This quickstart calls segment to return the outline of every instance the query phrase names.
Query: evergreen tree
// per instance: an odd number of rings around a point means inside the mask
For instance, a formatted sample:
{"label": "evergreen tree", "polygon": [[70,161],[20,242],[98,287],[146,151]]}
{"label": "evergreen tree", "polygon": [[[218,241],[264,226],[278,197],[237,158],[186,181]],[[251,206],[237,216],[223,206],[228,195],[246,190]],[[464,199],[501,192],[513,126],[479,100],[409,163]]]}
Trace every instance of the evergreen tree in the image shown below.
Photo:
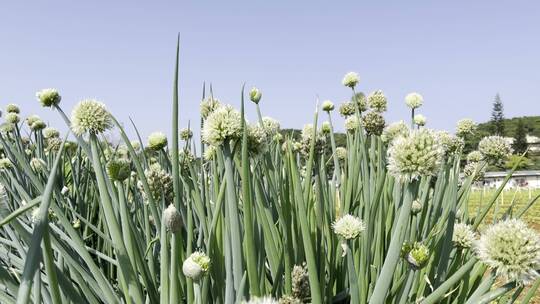
{"label": "evergreen tree", "polygon": [[528,147],[526,138],[527,132],[525,126],[522,119],[519,119],[516,126],[516,130],[514,136],[513,148],[515,153],[516,154],[520,154],[524,153],[527,149],[527,147]]}
{"label": "evergreen tree", "polygon": [[490,120],[492,134],[498,135],[500,136],[504,136],[504,112],[503,114],[504,109],[502,101],[499,94],[497,93],[494,100],[493,107],[491,115],[491,122]]}

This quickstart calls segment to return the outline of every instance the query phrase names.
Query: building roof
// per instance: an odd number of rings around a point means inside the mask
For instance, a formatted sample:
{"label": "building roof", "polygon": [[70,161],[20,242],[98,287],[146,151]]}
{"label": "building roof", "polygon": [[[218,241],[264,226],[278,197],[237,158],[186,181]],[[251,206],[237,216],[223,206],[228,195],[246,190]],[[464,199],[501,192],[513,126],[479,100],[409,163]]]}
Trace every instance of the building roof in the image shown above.
{"label": "building roof", "polygon": [[[540,170],[528,170],[524,171],[515,171],[512,176],[513,177],[540,177]],[[510,172],[506,171],[496,171],[492,172],[486,172],[484,175],[484,179],[489,178],[504,178]]]}

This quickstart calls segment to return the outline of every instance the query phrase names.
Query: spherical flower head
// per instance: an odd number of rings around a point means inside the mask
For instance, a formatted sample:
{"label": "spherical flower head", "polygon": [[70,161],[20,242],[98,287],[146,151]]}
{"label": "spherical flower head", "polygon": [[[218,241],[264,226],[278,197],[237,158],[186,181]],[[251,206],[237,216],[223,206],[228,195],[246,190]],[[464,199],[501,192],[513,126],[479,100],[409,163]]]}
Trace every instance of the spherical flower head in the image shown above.
{"label": "spherical flower head", "polygon": [[464,137],[468,135],[473,135],[477,128],[477,126],[472,119],[462,119],[457,122],[456,133],[457,136]]}
{"label": "spherical flower head", "polygon": [[471,248],[475,240],[476,236],[471,226],[464,223],[458,223],[454,225],[454,229],[452,239],[454,246],[455,246],[461,249]]}
{"label": "spherical flower head", "polygon": [[41,120],[36,120],[38,121],[34,121],[30,127],[31,130],[33,131],[37,131],[42,130],[46,128],[46,126],[45,122]]}
{"label": "spherical flower head", "polygon": [[9,112],[11,113],[7,113],[5,118],[6,122],[13,124],[16,124],[20,122],[20,118],[18,114],[13,112]]}
{"label": "spherical flower head", "polygon": [[104,132],[112,127],[112,119],[104,104],[94,99],[86,99],[79,102],[72,111],[71,120],[71,128],[75,135],[81,136],[87,133],[99,134]]}
{"label": "spherical flower head", "polygon": [[355,110],[356,111],[354,103],[350,102],[345,102],[341,104],[339,109],[340,115],[346,118],[355,114]]}
{"label": "spherical flower head", "polygon": [[[314,128],[312,124],[305,124],[301,132],[301,139],[299,145],[299,151],[305,156],[309,155],[310,150],[312,141],[315,140],[315,147],[314,149],[315,153],[323,153],[326,142],[326,136],[324,136],[322,132]],[[297,148],[293,147],[293,150]]]}
{"label": "spherical flower head", "polygon": [[330,123],[328,121],[324,121],[321,125],[321,132],[326,135],[330,134],[332,130]]}
{"label": "spherical flower head", "polygon": [[512,149],[510,145],[507,140],[500,136],[490,136],[482,138],[478,145],[478,150],[482,153],[484,160],[485,160],[491,163],[498,163],[504,160],[512,153]]}
{"label": "spherical flower head", "polygon": [[421,201],[417,199],[413,201],[411,205],[411,213],[415,215],[422,211],[423,205]]}
{"label": "spherical flower head", "polygon": [[204,252],[196,251],[189,256],[184,262],[182,268],[183,272],[186,277],[190,278],[195,281],[197,281],[209,271],[210,265],[210,259]]}
{"label": "spherical flower head", "polygon": [[43,135],[45,139],[51,139],[49,138],[59,137],[60,134],[58,130],[54,128],[50,127],[43,129]]}
{"label": "spherical flower head", "polygon": [[176,233],[180,231],[182,225],[181,216],[174,204],[170,204],[163,212],[163,218],[167,231],[168,231],[172,233]]}
{"label": "spherical flower head", "polygon": [[186,129],[182,129],[179,134],[180,139],[184,140],[185,141],[189,140],[193,136],[193,132],[189,129],[185,128]]}
{"label": "spherical flower head", "polygon": [[279,302],[274,299],[273,298],[268,296],[269,297],[253,297],[248,301],[243,301],[242,304],[279,304]]}
{"label": "spherical flower head", "polygon": [[6,107],[6,112],[9,113],[14,113],[18,114],[20,113],[20,109],[18,105],[14,104],[8,104]]}
{"label": "spherical flower head", "polygon": [[540,275],[537,270],[540,269],[540,236],[532,229],[527,226],[522,220],[516,219],[508,219],[495,224],[489,227],[481,234],[480,238],[475,244],[475,250],[478,257],[482,262],[491,268],[496,269],[496,274],[504,277],[511,281],[516,281],[527,285],[537,279]]}
{"label": "spherical flower head", "polygon": [[343,76],[342,84],[347,87],[353,88],[358,84],[359,80],[359,76],[357,73],[353,72],[348,72],[350,73],[345,74],[344,78]]}
{"label": "spherical flower head", "polygon": [[451,134],[445,131],[437,131],[435,135],[445,154],[445,156],[450,156],[457,155],[461,154],[461,152],[464,146],[464,140],[460,137]]}
{"label": "spherical flower head", "polygon": [[30,161],[30,166],[34,172],[39,173],[43,172],[46,169],[47,165],[43,159],[39,158],[32,158]]}
{"label": "spherical flower head", "polygon": [[27,125],[30,127],[32,127],[32,124],[36,122],[37,121],[41,120],[39,116],[37,115],[31,115],[26,118]]}
{"label": "spherical flower head", "polygon": [[339,161],[345,161],[347,157],[347,152],[346,148],[342,147],[337,147],[335,152],[337,157]]}
{"label": "spherical flower head", "polygon": [[409,134],[410,130],[406,123],[402,120],[400,120],[400,121],[392,123],[384,128],[382,132],[381,137],[382,141],[386,143],[390,143],[393,139],[402,136],[406,136]]}
{"label": "spherical flower head", "polygon": [[123,181],[130,177],[131,173],[131,168],[130,163],[128,160],[124,159],[115,159],[110,161],[107,165],[107,172],[110,178],[115,181]]}
{"label": "spherical flower head", "polygon": [[429,260],[430,255],[429,257],[430,252],[428,248],[424,245],[420,243],[415,242],[410,249],[406,256],[406,259],[410,266],[414,269],[420,269],[424,267],[427,263]]}
{"label": "spherical flower head", "polygon": [[475,181],[479,181],[483,179],[487,166],[483,166],[480,162],[469,162],[464,166],[463,171],[464,176],[468,177],[473,176],[472,180]]}
{"label": "spherical flower head", "polygon": [[262,118],[264,129],[268,137],[271,137],[279,133],[281,127],[279,121],[276,120],[270,117],[264,117]]}
{"label": "spherical flower head", "polygon": [[141,149],[141,143],[139,141],[133,140],[135,141],[131,141],[130,143],[133,149],[137,152]]}
{"label": "spherical flower head", "polygon": [[483,154],[479,151],[473,151],[468,154],[466,159],[467,161],[467,163],[478,162],[482,161],[483,159]]}
{"label": "spherical flower head", "polygon": [[428,129],[413,130],[408,136],[402,136],[395,139],[392,143],[388,150],[388,169],[391,175],[403,182],[411,181],[417,179],[422,176],[427,176],[434,175],[438,172],[442,157],[444,152],[438,143],[432,131]]}
{"label": "spherical flower head", "polygon": [[205,119],[214,111],[221,106],[221,105],[219,100],[212,97],[207,97],[201,102],[200,107],[201,116],[204,120]]}
{"label": "spherical flower head", "polygon": [[420,107],[423,103],[423,96],[415,92],[412,93],[409,93],[405,98],[405,102],[408,107],[412,109],[415,109]]}
{"label": "spherical flower head", "polygon": [[283,139],[283,137],[281,133],[276,133],[272,138],[273,141],[277,143],[280,143]]}
{"label": "spherical flower head", "polygon": [[167,138],[165,134],[161,132],[154,132],[148,136],[148,147],[154,151],[158,151],[166,147],[168,143],[168,142]]}
{"label": "spherical flower head", "polygon": [[418,126],[425,126],[427,122],[427,120],[425,116],[421,114],[416,114],[413,119],[414,123]]}
{"label": "spherical flower head", "polygon": [[55,106],[59,104],[61,100],[61,97],[57,90],[53,88],[49,88],[36,92],[36,97],[43,107],[50,107]]}
{"label": "spherical flower head", "polygon": [[227,105],[218,108],[210,114],[204,123],[202,133],[203,141],[211,145],[219,146],[228,140],[235,140],[241,137],[242,133],[242,121],[241,114],[231,106]]}
{"label": "spherical flower head", "polygon": [[360,122],[357,116],[349,116],[345,121],[344,126],[346,131],[350,133],[354,133],[359,127],[360,126]]}
{"label": "spherical flower head", "polygon": [[172,202],[174,193],[173,190],[173,180],[171,175],[161,168],[159,164],[152,164],[149,169],[145,170],[145,175],[150,189],[150,193],[145,193],[141,183],[137,185],[145,197],[151,196],[155,202],[159,202],[162,198],[167,202]]}
{"label": "spherical flower head", "polygon": [[329,112],[333,111],[335,107],[333,103],[329,100],[325,100],[324,102],[323,100],[322,107],[323,111]]}
{"label": "spherical flower head", "polygon": [[387,110],[387,99],[384,94],[381,90],[379,90],[372,92],[368,97],[367,102],[369,107],[374,111],[381,113]]}
{"label": "spherical flower head", "polygon": [[11,169],[13,166],[13,164],[10,159],[6,158],[1,158],[0,161],[0,170],[4,170]]}
{"label": "spherical flower head", "polygon": [[213,159],[217,152],[217,147],[213,146],[208,146],[210,147],[207,147],[203,154],[203,157],[205,161],[210,161]]}
{"label": "spherical flower head", "polygon": [[268,139],[267,135],[264,128],[259,123],[254,125],[248,125],[247,132],[248,130],[248,149],[251,154],[256,155],[260,154],[265,150]]}
{"label": "spherical flower head", "polygon": [[351,99],[351,103],[352,103],[357,106],[359,111],[362,112],[366,111],[368,106],[367,101],[367,99],[364,93],[360,92],[357,92]]}
{"label": "spherical flower head", "polygon": [[349,214],[347,214],[335,221],[332,225],[334,232],[340,236],[347,240],[353,239],[359,236],[361,232],[365,230],[365,226],[362,220],[356,217]]}
{"label": "spherical flower head", "polygon": [[250,100],[256,104],[258,104],[262,96],[262,93],[258,88],[254,87],[250,90],[249,97],[250,95]]}
{"label": "spherical flower head", "polygon": [[62,140],[56,137],[54,137],[46,140],[47,145],[45,150],[47,151],[45,152],[55,152],[59,151],[61,144],[62,144]]}
{"label": "spherical flower head", "polygon": [[382,132],[385,126],[385,121],[381,114],[379,112],[371,111],[362,117],[362,124],[368,135],[381,135]]}
{"label": "spherical flower head", "polygon": [[310,293],[309,276],[307,267],[305,263],[302,265],[295,265],[291,273],[292,281],[292,295],[293,297],[301,300],[306,299],[310,297]]}

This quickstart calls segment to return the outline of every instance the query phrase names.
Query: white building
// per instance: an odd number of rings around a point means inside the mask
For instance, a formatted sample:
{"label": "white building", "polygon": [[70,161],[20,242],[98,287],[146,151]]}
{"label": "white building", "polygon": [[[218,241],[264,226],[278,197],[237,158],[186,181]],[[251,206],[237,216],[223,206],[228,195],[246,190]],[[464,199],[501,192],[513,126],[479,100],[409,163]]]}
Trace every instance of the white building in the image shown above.
{"label": "white building", "polygon": [[[506,185],[504,189],[510,189],[519,187],[522,188],[527,188],[536,189],[540,188],[540,170],[531,170],[527,171],[515,171],[511,178]],[[482,181],[480,181],[474,186],[479,187],[496,188],[500,187],[509,172],[501,171],[498,172],[486,172]]]}

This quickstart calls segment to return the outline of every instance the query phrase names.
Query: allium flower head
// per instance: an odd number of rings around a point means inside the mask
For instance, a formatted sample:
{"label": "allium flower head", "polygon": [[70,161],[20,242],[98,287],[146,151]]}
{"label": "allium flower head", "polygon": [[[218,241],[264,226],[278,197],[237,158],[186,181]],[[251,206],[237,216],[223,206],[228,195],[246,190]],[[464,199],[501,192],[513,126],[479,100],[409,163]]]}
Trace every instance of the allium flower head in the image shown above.
{"label": "allium flower head", "polygon": [[148,137],[148,147],[154,151],[158,151],[166,147],[168,143],[168,142],[167,138],[165,134],[161,132],[153,132],[155,133],[151,133]]}
{"label": "allium flower head", "polygon": [[53,138],[55,137],[59,137],[60,135],[59,131],[57,129],[50,127],[43,129],[43,135],[45,139]]}
{"label": "allium flower head", "polygon": [[393,176],[403,182],[417,179],[422,176],[436,175],[440,165],[442,157],[444,151],[438,143],[432,131],[428,129],[419,129],[411,132],[409,136],[402,136],[395,139],[392,143],[388,150],[388,170]]}
{"label": "allium flower head", "polygon": [[445,131],[439,131],[435,133],[437,140],[443,149],[446,156],[456,155],[460,154],[464,146],[464,140],[460,137],[451,134]]}
{"label": "allium flower head", "polygon": [[303,300],[310,297],[310,290],[308,270],[305,262],[302,266],[298,265],[294,266],[291,274],[292,280],[292,296],[297,299]]}
{"label": "allium flower head", "polygon": [[341,104],[339,109],[340,115],[346,118],[355,114],[355,107],[354,103],[350,102],[345,102]]}
{"label": "allium flower head", "polygon": [[428,247],[418,242],[414,242],[413,244],[405,245],[404,248],[405,259],[413,269],[421,269],[426,265],[429,260],[430,254]]}
{"label": "allium flower head", "polygon": [[213,146],[208,146],[210,147],[207,147],[203,154],[203,157],[205,161],[210,161],[213,159],[217,152],[217,147]]}
{"label": "allium flower head", "polygon": [[182,268],[183,272],[186,277],[190,278],[195,281],[197,281],[209,271],[210,265],[210,259],[204,252],[196,251],[189,256],[184,262]]}
{"label": "allium flower head", "polygon": [[344,161],[347,157],[347,152],[346,148],[342,147],[337,147],[335,152],[337,157],[339,161]]}
{"label": "allium flower head", "polygon": [[518,219],[509,219],[500,222],[489,227],[481,234],[480,238],[475,244],[475,250],[478,257],[482,262],[491,268],[496,269],[496,273],[506,278],[511,281],[517,281],[524,284],[529,284],[539,277],[538,269],[540,269],[540,237],[534,230],[530,228],[522,221]]}
{"label": "allium flower head", "polygon": [[323,100],[322,107],[323,111],[330,112],[334,110],[334,104],[329,100],[325,100],[324,102]]}
{"label": "allium flower head", "polygon": [[357,116],[349,116],[345,121],[344,125],[347,132],[352,133],[359,128],[360,124],[359,120]]}
{"label": "allium flower head", "polygon": [[279,133],[280,129],[280,122],[270,117],[264,117],[262,118],[264,129],[268,137],[271,137]]}
{"label": "allium flower head", "polygon": [[372,92],[368,97],[367,102],[369,107],[374,111],[381,113],[387,110],[387,99],[383,92],[380,90],[379,90]]}
{"label": "allium flower head", "polygon": [[342,84],[347,87],[353,88],[358,84],[359,80],[359,76],[357,73],[353,72],[346,73],[342,81]]}
{"label": "allium flower head", "polygon": [[163,212],[163,218],[167,231],[172,232],[170,233],[175,233],[179,231],[182,225],[181,216],[174,204],[170,204]]}
{"label": "allium flower head", "polygon": [[250,90],[249,97],[250,95],[250,100],[256,104],[258,104],[262,96],[262,94],[260,90],[258,88],[254,87]]}
{"label": "allium flower head", "polygon": [[225,140],[237,140],[242,134],[241,114],[229,105],[220,107],[212,112],[206,119],[202,132],[203,139],[207,144],[218,146],[222,145]]}
{"label": "allium flower head", "polygon": [[427,122],[427,120],[425,116],[421,114],[416,114],[413,119],[415,124],[419,126],[425,126]]}
{"label": "allium flower head", "polygon": [[190,129],[186,128],[181,130],[180,129],[179,135],[180,139],[186,141],[193,137],[193,133]]}
{"label": "allium flower head", "polygon": [[248,149],[253,155],[257,155],[264,151],[266,147],[266,143],[268,142],[268,138],[264,128],[258,123],[254,125],[247,125],[248,137]]}
{"label": "allium flower head", "polygon": [[332,129],[331,130],[331,126],[329,122],[328,121],[324,121],[321,125],[321,132],[326,135],[330,134]]}
{"label": "allium flower head", "polygon": [[14,124],[16,124],[20,122],[20,119],[19,114],[12,112],[8,112],[10,113],[7,113],[5,118],[6,122]]}
{"label": "allium flower head", "polygon": [[[315,153],[322,153],[326,142],[326,137],[319,130],[315,129],[312,124],[305,124],[301,132],[301,139],[299,143],[299,148],[300,152],[304,155],[308,155],[310,151],[311,147],[311,142],[315,139]],[[297,148],[293,146],[293,150]]]}
{"label": "allium flower head", "polygon": [[454,225],[454,228],[452,240],[455,246],[463,249],[472,247],[474,241],[476,236],[471,226],[464,223],[458,223]]}
{"label": "allium flower head", "polygon": [[30,129],[33,131],[37,131],[42,130],[46,128],[46,126],[45,122],[40,119],[35,121],[30,125]]}
{"label": "allium flower head", "polygon": [[383,129],[381,136],[382,141],[386,143],[390,143],[393,139],[398,137],[401,136],[406,136],[409,134],[410,130],[406,123],[402,120],[400,120],[400,121],[392,123]]}
{"label": "allium flower head", "polygon": [[469,135],[473,135],[476,130],[477,127],[473,120],[469,119],[462,119],[457,122],[456,133],[457,136],[463,137]]}
{"label": "allium flower head", "polygon": [[14,113],[18,114],[20,113],[20,109],[18,105],[14,104],[8,104],[6,107],[6,112],[9,113]]}
{"label": "allium flower head", "polygon": [[130,143],[133,149],[137,152],[141,149],[141,143],[139,141],[135,140],[133,141],[130,142]]}
{"label": "allium flower head", "polygon": [[365,226],[362,220],[356,217],[349,214],[347,214],[335,221],[332,225],[334,232],[340,236],[347,240],[353,239],[359,236],[361,232],[365,230]]}
{"label": "allium flower head", "polygon": [[381,114],[378,112],[373,111],[366,113],[367,114],[362,117],[362,125],[366,131],[367,135],[380,135],[382,132],[385,126],[385,121]]}
{"label": "allium flower head", "polygon": [[13,167],[13,164],[10,159],[6,158],[1,158],[0,161],[0,170],[4,170],[9,169]]}
{"label": "allium flower head", "polygon": [[506,140],[506,139],[500,136],[489,136],[483,138],[478,145],[478,149],[482,154],[484,159],[491,163],[498,163],[502,161],[508,157],[512,153],[512,149],[510,145]]}
{"label": "allium flower head", "polygon": [[37,121],[41,120],[39,116],[37,115],[31,115],[26,118],[27,125],[30,127],[32,127],[32,124],[36,122]]}
{"label": "allium flower head", "polygon": [[104,132],[112,127],[112,119],[104,104],[94,99],[86,99],[79,102],[72,111],[71,120],[71,129],[75,134],[80,136],[88,133],[99,134]]}
{"label": "allium flower head", "polygon": [[43,159],[39,158],[32,158],[30,161],[30,166],[34,172],[39,173],[43,172],[46,169],[47,165]]}
{"label": "allium flower head", "polygon": [[145,197],[151,196],[155,202],[159,202],[162,198],[167,202],[172,202],[174,193],[173,190],[173,181],[172,176],[165,171],[159,164],[152,164],[149,169],[145,170],[145,175],[150,189],[150,193],[145,193],[142,183],[139,180],[138,187]]}
{"label": "allium flower head", "polygon": [[479,162],[483,160],[483,156],[481,152],[479,151],[472,151],[467,155],[467,159],[466,157],[468,163],[475,162]]}
{"label": "allium flower head", "polygon": [[355,104],[360,112],[363,112],[367,110],[367,99],[364,93],[360,92],[357,92],[353,97],[352,96],[351,103]]}
{"label": "allium flower head", "polygon": [[411,213],[413,214],[417,214],[422,211],[423,205],[421,201],[417,199],[413,201],[411,205]]}
{"label": "allium flower head", "polygon": [[221,106],[219,100],[212,97],[207,97],[201,102],[200,106],[200,110],[202,118],[205,119],[214,111]]}
{"label": "allium flower head", "polygon": [[413,92],[414,93],[409,93],[405,98],[405,102],[406,104],[409,108],[414,109],[419,108],[423,103],[423,98],[420,94]]}
{"label": "allium flower head", "polygon": [[131,173],[130,162],[125,159],[114,159],[116,160],[111,160],[107,165],[107,172],[110,178],[115,181],[123,181],[129,177],[130,177]]}
{"label": "allium flower head", "polygon": [[57,90],[52,88],[48,88],[37,92],[36,97],[43,107],[51,107],[59,104],[61,100],[61,97]]}

